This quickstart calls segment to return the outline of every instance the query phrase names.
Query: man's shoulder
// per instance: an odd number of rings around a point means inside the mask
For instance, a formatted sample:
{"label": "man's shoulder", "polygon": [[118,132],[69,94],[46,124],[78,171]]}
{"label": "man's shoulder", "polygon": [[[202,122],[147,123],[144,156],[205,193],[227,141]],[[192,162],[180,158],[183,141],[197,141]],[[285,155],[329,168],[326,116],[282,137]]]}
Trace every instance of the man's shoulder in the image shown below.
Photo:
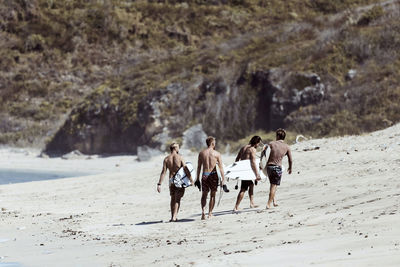
{"label": "man's shoulder", "polygon": [[204,154],[207,149],[204,149],[199,152],[199,157],[200,155],[204,155]]}
{"label": "man's shoulder", "polygon": [[247,145],[244,147],[244,151],[252,151],[250,152],[257,151],[255,150],[257,149],[252,146]]}
{"label": "man's shoulder", "polygon": [[172,156],[176,159],[182,159],[183,158],[182,155],[178,154],[176,154]]}
{"label": "man's shoulder", "polygon": [[219,156],[222,154],[218,151],[216,150],[213,151],[214,156],[218,157]]}

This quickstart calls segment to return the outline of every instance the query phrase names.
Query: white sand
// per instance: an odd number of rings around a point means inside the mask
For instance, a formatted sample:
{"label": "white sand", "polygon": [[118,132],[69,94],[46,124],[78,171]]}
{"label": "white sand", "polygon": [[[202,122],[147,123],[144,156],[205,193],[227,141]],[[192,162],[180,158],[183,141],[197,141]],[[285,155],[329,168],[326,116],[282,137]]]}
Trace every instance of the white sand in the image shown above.
{"label": "white sand", "polygon": [[[268,211],[264,210],[267,198],[269,183],[261,183],[255,189],[255,202],[261,206],[257,209],[247,209],[249,202],[247,195],[241,204],[243,212],[239,214],[231,214],[238,191],[234,190],[235,181],[228,183],[231,192],[223,195],[221,205],[215,208],[215,218],[205,221],[200,220],[200,194],[196,188],[187,189],[182,202],[178,223],[167,223],[170,217],[168,188],[164,182],[161,195],[156,192],[156,185],[161,169],[162,157],[156,157],[151,162],[139,163],[134,156],[70,160],[37,158],[37,150],[26,153],[8,149],[0,149],[0,167],[4,168],[70,171],[99,173],[92,176],[16,184],[0,185],[0,262],[18,262],[26,266],[147,266],[151,265],[170,266],[306,266],[310,265],[329,266],[400,266],[400,124],[388,129],[363,136],[355,136],[307,141],[292,146],[294,159],[294,175],[285,174],[277,193],[277,200],[281,206]],[[234,156],[224,156],[223,160],[226,165],[233,161]],[[187,160],[196,161],[196,155],[186,155]],[[318,146],[319,150],[303,151]]]}

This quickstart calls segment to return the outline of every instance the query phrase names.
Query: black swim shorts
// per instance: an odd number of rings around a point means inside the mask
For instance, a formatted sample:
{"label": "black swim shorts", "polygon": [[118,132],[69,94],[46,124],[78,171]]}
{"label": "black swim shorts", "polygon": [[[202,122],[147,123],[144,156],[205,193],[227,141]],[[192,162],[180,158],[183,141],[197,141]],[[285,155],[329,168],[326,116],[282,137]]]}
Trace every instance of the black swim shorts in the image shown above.
{"label": "black swim shorts", "polygon": [[183,197],[185,192],[185,188],[179,188],[174,185],[175,184],[171,184],[169,187],[170,191],[170,196],[173,197],[177,198],[181,198]]}
{"label": "black swim shorts", "polygon": [[267,165],[267,172],[269,180],[271,184],[280,185],[282,174],[282,168],[281,166],[273,165]]}
{"label": "black swim shorts", "polygon": [[248,190],[249,187],[254,184],[252,180],[242,180],[241,183],[241,191],[245,191]]}

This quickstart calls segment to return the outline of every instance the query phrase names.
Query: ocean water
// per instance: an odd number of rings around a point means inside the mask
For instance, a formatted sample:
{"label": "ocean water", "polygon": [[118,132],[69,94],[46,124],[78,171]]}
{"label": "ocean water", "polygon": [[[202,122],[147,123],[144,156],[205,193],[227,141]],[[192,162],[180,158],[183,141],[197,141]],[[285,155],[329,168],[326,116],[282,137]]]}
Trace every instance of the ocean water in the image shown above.
{"label": "ocean water", "polygon": [[89,173],[67,172],[46,171],[28,170],[22,170],[4,169],[0,169],[0,184],[4,184],[21,183],[34,181],[47,180],[57,179],[71,177],[75,177],[89,175]]}

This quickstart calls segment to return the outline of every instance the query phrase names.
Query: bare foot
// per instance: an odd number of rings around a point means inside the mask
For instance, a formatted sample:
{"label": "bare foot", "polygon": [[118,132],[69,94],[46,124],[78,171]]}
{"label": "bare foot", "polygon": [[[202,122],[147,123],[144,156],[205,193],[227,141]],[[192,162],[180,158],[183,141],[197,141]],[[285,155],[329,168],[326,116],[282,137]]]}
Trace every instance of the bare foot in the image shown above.
{"label": "bare foot", "polygon": [[211,219],[213,217],[212,213],[209,213],[208,215],[208,219]]}
{"label": "bare foot", "polygon": [[201,220],[205,220],[206,218],[205,219],[205,215],[206,214],[202,213]]}
{"label": "bare foot", "polygon": [[276,207],[280,206],[276,203],[273,203],[274,208],[275,207]]}
{"label": "bare foot", "polygon": [[254,204],[250,204],[250,208],[258,208],[259,206]]}
{"label": "bare foot", "polygon": [[242,210],[240,209],[235,207],[232,212],[234,213],[238,213]]}

